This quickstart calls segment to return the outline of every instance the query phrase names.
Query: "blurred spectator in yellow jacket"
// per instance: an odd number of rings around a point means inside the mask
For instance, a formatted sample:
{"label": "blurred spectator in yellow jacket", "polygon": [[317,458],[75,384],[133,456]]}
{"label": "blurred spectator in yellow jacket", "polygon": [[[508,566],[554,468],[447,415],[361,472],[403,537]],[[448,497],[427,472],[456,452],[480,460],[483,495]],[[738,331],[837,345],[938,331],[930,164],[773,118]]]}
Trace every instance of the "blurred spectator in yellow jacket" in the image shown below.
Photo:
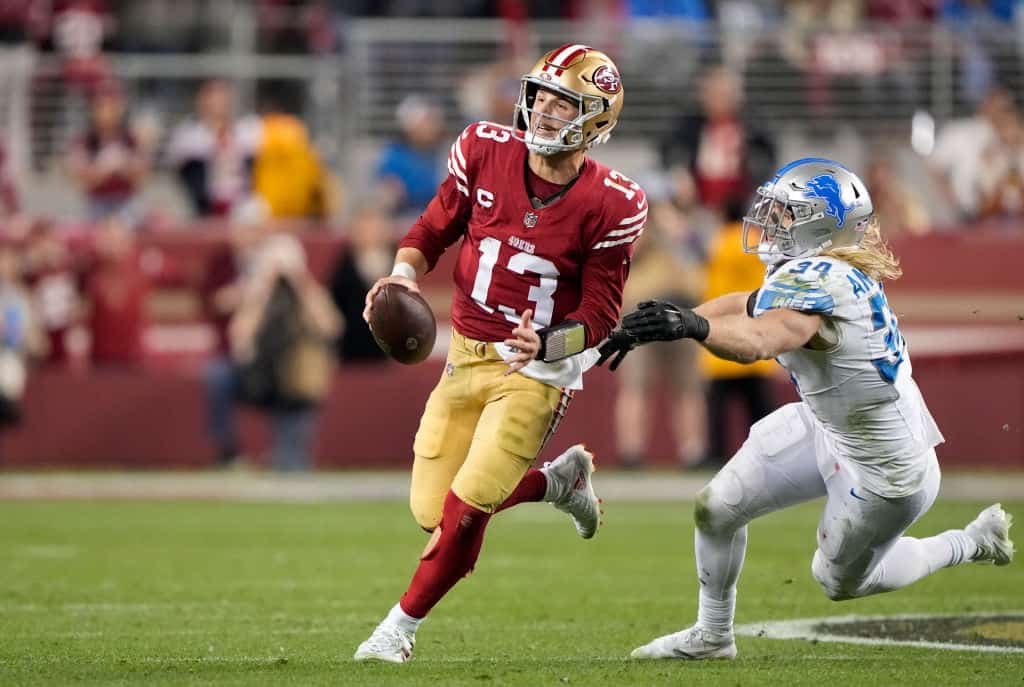
{"label": "blurred spectator in yellow jacket", "polygon": [[[776,407],[772,397],[770,377],[781,368],[773,361],[760,361],[748,366],[718,358],[702,348],[700,354],[700,366],[707,379],[708,459],[710,464],[723,464],[737,447],[730,444],[729,410],[736,402],[744,404],[749,425],[766,415]],[[726,205],[726,222],[717,232],[710,245],[706,273],[706,286],[702,302],[736,291],[749,292],[759,288],[764,278],[765,268],[757,256],[742,252],[742,212],[737,203],[731,202]],[[739,439],[743,433],[735,433]]]}
{"label": "blurred spectator in yellow jacket", "polygon": [[[620,384],[616,407],[616,431],[619,459],[624,467],[637,467],[644,463],[652,416],[650,409],[660,382],[671,399],[671,423],[675,436],[678,462],[687,467],[700,463],[706,455],[705,415],[703,383],[697,364],[697,345],[692,342],[662,342],[638,347],[618,373]],[[645,185],[650,203],[648,222],[643,239],[638,242],[624,294],[624,311],[635,308],[638,302],[653,299],[664,299],[689,308],[699,303],[703,284],[703,241],[678,201],[680,194],[669,189],[670,184],[648,179]]]}
{"label": "blurred spectator in yellow jacket", "polygon": [[270,217],[277,219],[326,219],[336,214],[340,205],[340,189],[337,181],[322,163],[309,137],[305,124],[295,116],[273,110],[262,117],[260,142],[253,164],[253,190],[266,204]]}

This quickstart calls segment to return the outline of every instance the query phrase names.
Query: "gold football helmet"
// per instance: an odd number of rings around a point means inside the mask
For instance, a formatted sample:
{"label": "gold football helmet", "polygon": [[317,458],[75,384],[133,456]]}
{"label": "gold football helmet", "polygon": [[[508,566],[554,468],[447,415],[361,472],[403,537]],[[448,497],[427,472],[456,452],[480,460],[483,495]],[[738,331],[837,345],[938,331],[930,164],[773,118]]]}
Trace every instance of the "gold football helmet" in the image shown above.
{"label": "gold football helmet", "polygon": [[[545,155],[591,147],[607,141],[611,131],[617,123],[623,102],[623,90],[618,70],[610,58],[602,52],[581,44],[567,44],[545,54],[528,73],[522,77],[520,95],[515,108],[513,129],[517,138],[524,141],[531,152]],[[546,113],[545,117],[561,121],[563,125],[556,138],[540,137],[531,126],[534,101],[537,93],[542,87],[578,104],[578,114],[573,120],[565,120]]]}

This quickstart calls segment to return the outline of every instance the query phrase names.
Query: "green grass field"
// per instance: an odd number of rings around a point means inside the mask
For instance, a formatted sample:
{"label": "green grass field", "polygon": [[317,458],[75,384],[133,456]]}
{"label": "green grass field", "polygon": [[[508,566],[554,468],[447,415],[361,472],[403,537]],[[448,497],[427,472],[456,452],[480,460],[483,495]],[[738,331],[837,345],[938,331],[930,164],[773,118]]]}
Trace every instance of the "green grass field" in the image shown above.
{"label": "green grass field", "polygon": [[[740,638],[737,662],[628,662],[628,651],[652,637],[688,625],[696,615],[690,503],[609,503],[605,527],[593,541],[579,541],[568,520],[544,504],[528,504],[494,518],[476,572],[439,605],[420,631],[414,661],[403,666],[355,664],[350,655],[404,589],[425,539],[400,503],[263,504],[204,502],[0,502],[0,684],[221,684],[244,685],[796,685],[1024,685],[1024,654],[997,654]],[[740,593],[738,622],[825,615],[1024,610],[1024,564],[1001,568],[973,565],[943,571],[908,590],[836,605],[820,593],[809,571],[819,504],[811,504],[754,522]],[[939,503],[911,532],[926,534],[967,523],[984,503]],[[1024,502],[1004,505],[1024,518]]]}

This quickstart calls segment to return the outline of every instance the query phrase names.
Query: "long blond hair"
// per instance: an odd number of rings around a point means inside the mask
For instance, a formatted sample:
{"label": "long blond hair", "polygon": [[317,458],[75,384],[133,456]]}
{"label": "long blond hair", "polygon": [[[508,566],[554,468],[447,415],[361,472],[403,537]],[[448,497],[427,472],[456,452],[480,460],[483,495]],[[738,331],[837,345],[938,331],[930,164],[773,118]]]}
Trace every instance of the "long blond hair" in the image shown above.
{"label": "long blond hair", "polygon": [[822,255],[832,257],[846,262],[863,272],[876,281],[897,279],[903,274],[898,259],[892,252],[887,243],[881,235],[880,226],[877,217],[872,217],[859,245],[834,248],[823,252]]}

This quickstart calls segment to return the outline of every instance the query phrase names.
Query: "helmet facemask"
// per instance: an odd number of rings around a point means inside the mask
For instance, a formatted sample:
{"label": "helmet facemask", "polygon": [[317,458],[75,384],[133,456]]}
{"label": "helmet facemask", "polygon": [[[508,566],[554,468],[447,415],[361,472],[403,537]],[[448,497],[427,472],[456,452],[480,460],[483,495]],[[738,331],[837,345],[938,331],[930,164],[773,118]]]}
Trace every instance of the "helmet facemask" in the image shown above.
{"label": "helmet facemask", "polygon": [[[587,122],[602,115],[607,108],[607,103],[597,96],[579,93],[531,75],[522,77],[520,95],[515,107],[513,130],[515,137],[525,143],[530,152],[548,156],[564,152],[586,149],[606,141],[614,125],[587,142],[583,127]],[[537,93],[542,88],[576,104],[578,113],[575,118],[568,120],[552,114],[538,112],[533,109]],[[562,127],[554,138],[539,135],[535,128],[544,120],[561,123]],[[534,125],[534,113],[537,121]]]}
{"label": "helmet facemask", "polygon": [[[811,211],[809,204],[791,201],[783,190],[776,191],[774,185],[766,184],[758,188],[750,209],[743,219],[743,248],[745,253],[757,254],[765,264],[773,264],[797,257],[802,257],[798,252],[792,229],[798,221],[810,217]],[[757,233],[757,242],[752,242],[754,229]]]}
{"label": "helmet facemask", "polygon": [[[823,220],[825,216],[820,198],[804,199],[791,196],[777,183],[767,183],[758,188],[752,206],[743,220],[743,252],[757,254],[766,265],[774,265],[789,260],[814,256],[834,246],[858,245],[870,220],[871,205],[868,199],[866,216],[847,224],[848,231],[838,231]],[[756,243],[752,241],[755,228],[758,232]]]}

